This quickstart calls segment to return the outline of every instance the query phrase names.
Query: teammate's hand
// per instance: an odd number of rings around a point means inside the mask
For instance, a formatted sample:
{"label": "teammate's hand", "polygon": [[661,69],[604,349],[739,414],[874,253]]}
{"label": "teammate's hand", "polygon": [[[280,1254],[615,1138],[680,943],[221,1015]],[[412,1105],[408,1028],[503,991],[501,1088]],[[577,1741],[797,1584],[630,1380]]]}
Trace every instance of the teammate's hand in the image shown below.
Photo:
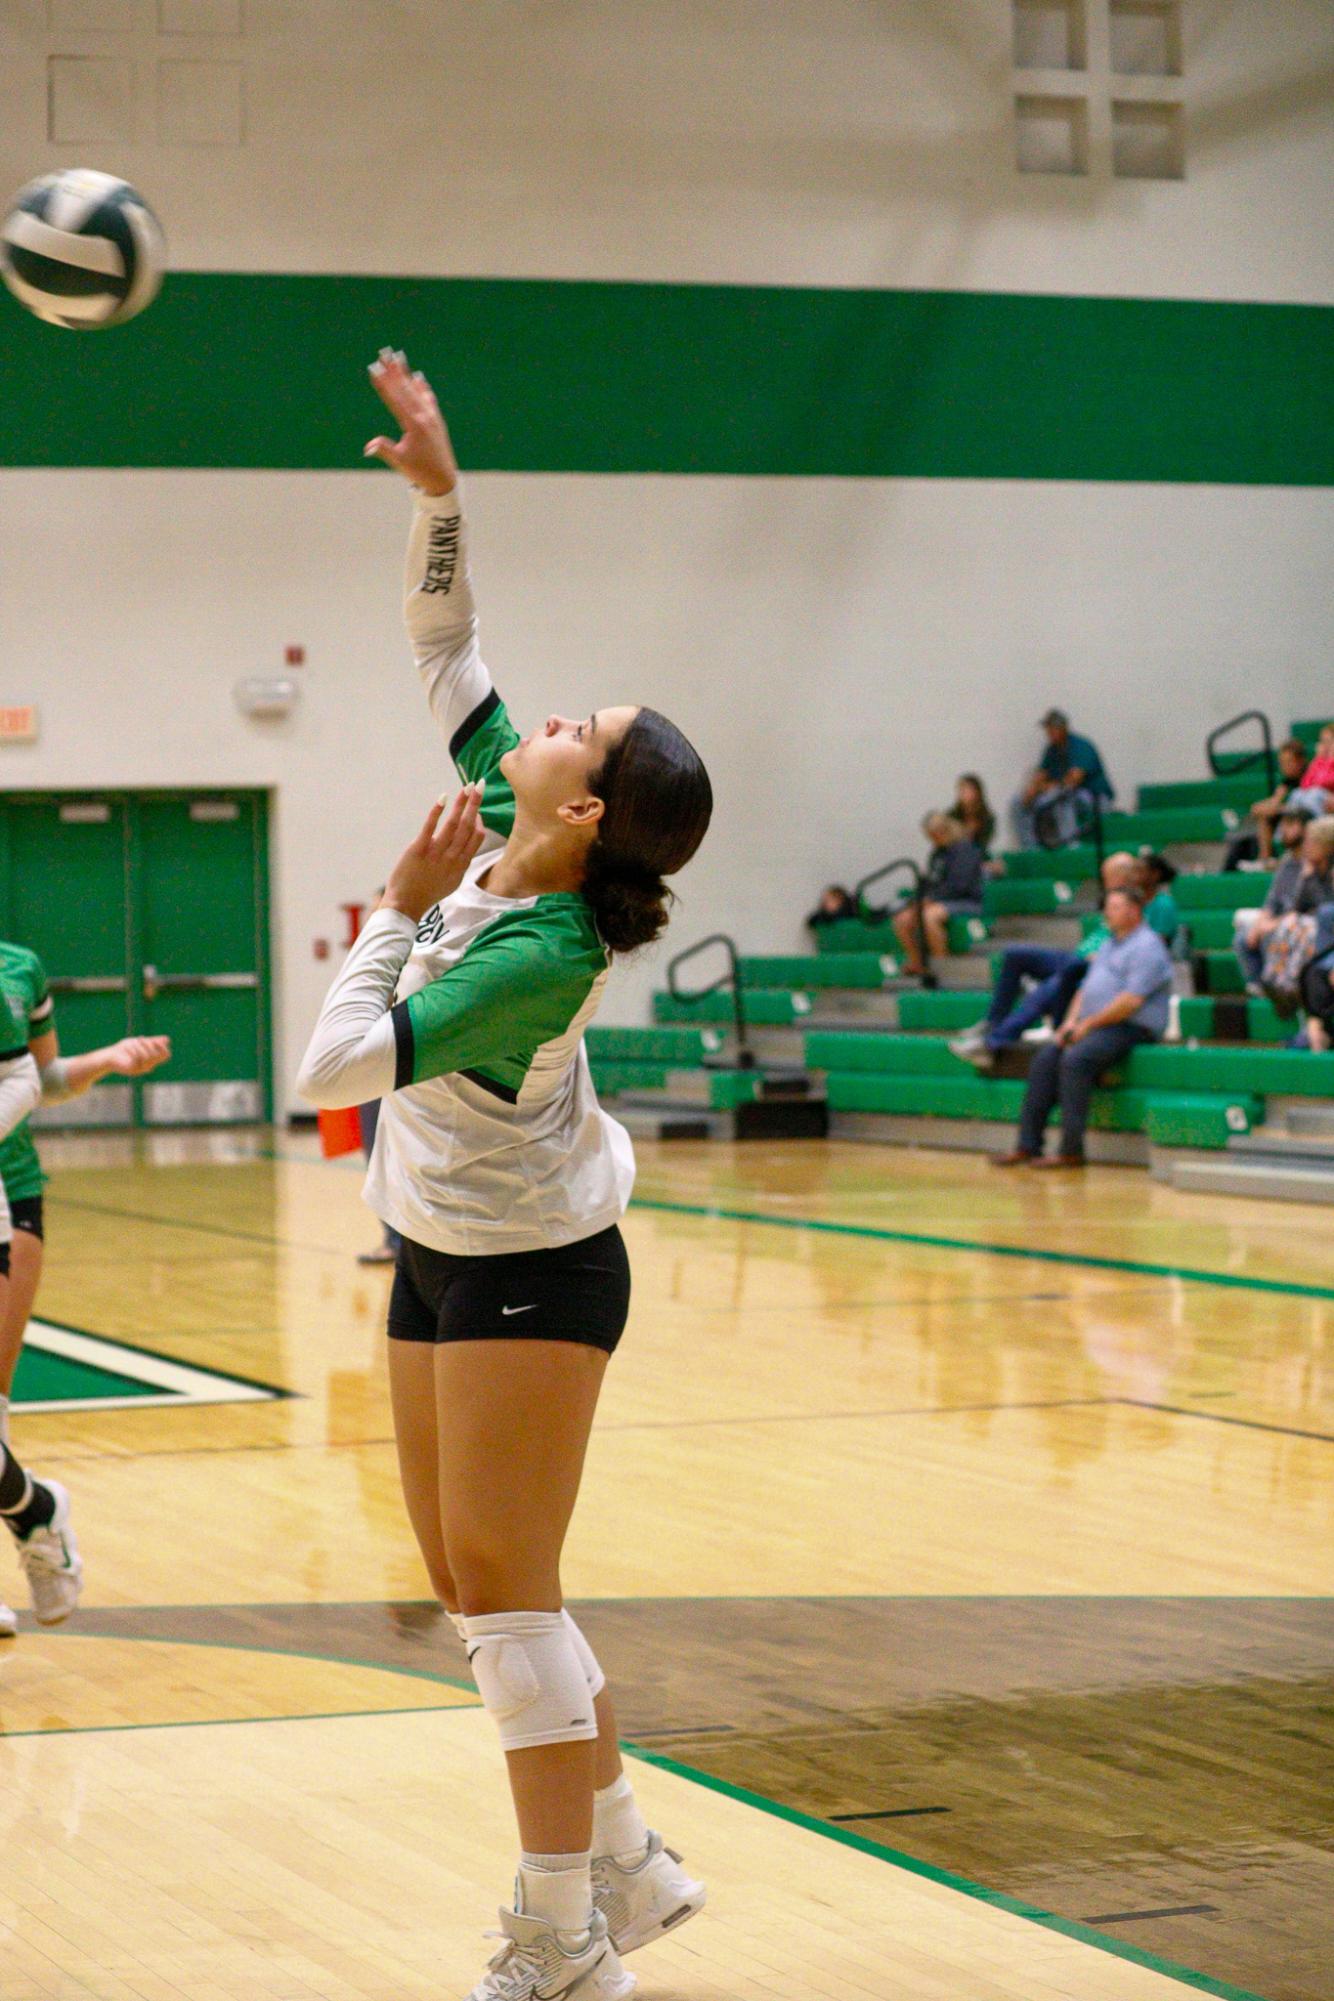
{"label": "teammate's hand", "polygon": [[402,437],[396,442],[382,434],[370,440],[364,448],[364,457],[377,456],[426,494],[441,497],[457,486],[458,469],[447,429],[433,391],[422,372],[409,370],[405,354],[385,348],[369,369],[370,382],[402,428]]}
{"label": "teammate's hand", "polygon": [[392,869],[379,907],[397,910],[415,923],[437,903],[457,890],[485,835],[479,816],[483,788],[474,784],[459,793],[446,813],[442,800],[432,805],[421,830]]}
{"label": "teammate's hand", "polygon": [[108,1052],[109,1067],[114,1074],[130,1077],[140,1076],[159,1067],[170,1059],[172,1052],[171,1039],[164,1036],[149,1037],[127,1037],[112,1045]]}

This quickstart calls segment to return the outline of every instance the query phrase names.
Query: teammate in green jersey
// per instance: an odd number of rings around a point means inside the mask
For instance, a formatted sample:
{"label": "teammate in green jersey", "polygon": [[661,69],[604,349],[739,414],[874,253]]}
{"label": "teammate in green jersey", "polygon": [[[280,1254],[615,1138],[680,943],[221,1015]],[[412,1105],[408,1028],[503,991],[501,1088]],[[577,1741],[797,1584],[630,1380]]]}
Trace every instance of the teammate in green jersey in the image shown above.
{"label": "teammate in green jersey", "polygon": [[616,2001],[635,1986],[619,1957],[694,1915],[705,1895],[644,1822],[618,1756],[614,1715],[597,1659],[563,1605],[559,1564],[603,1375],[628,1315],[629,1269],[618,1225],[634,1178],[629,1136],[598,1107],[582,1042],[614,957],[658,936],[667,919],[666,877],[690,861],[708,826],[713,801],[705,767],[678,729],[651,708],[610,707],[584,719],[559,717],[520,740],[480,660],[455,459],[433,393],[401,356],[385,351],[370,373],[403,434],[367,446],[419,490],[407,567],[407,621],[427,699],[466,785],[447,812],[434,806],[330,991],[297,1082],[305,1096],[330,1108],[383,1098],[366,1194],[403,1240],[389,1308],[389,1375],[405,1501],[434,1589],[454,1620],[506,1752],[523,1849],[513,1909],[500,1913],[504,1942],[469,2001]]}
{"label": "teammate in green jersey", "polygon": [[[55,1103],[80,1095],[106,1076],[136,1077],[158,1067],[170,1057],[170,1040],[163,1037],[129,1037],[107,1047],[61,1058],[53,1002],[43,965],[35,953],[16,943],[0,940],[0,1028],[16,1050],[31,1054],[37,1066],[42,1102]],[[0,1443],[8,1445],[10,1396],[14,1376],[42,1272],[44,1240],[43,1171],[27,1116],[0,1141],[0,1177],[7,1195],[12,1227],[9,1279],[0,1313]],[[0,1631],[5,1630],[6,1607],[0,1606]]]}

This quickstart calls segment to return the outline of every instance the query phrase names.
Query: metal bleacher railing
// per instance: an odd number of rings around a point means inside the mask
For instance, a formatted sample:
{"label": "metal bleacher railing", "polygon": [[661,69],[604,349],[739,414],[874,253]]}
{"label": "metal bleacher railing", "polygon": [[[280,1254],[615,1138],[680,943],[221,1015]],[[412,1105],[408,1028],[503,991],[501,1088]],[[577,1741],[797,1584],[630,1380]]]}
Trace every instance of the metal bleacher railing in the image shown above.
{"label": "metal bleacher railing", "polygon": [[878,921],[886,912],[870,909],[866,902],[866,893],[872,886],[900,873],[907,873],[911,884],[910,895],[916,912],[918,941],[923,969],[921,986],[934,989],[938,981],[931,969],[930,951],[923,915],[923,906],[926,890],[925,879],[917,863],[911,857],[899,857],[883,865],[862,878],[855,886],[853,894],[859,917],[864,924]]}
{"label": "metal bleacher railing", "polygon": [[1083,792],[1049,801],[1037,809],[1034,823],[1039,843],[1044,849],[1052,850],[1071,844],[1066,816],[1074,806],[1075,839],[1088,842],[1094,848],[1099,875],[1105,858],[1105,836],[1101,801],[1096,793]]}
{"label": "metal bleacher railing", "polygon": [[[735,943],[728,934],[716,933],[708,936],[677,954],[669,963],[667,970],[668,988],[674,999],[689,1004],[731,985],[734,1034],[736,1043],[735,1068],[754,1069],[756,1061],[755,1054],[749,1044],[739,957]],[[686,990],[679,981],[680,969],[712,947],[721,947],[727,956],[727,965],[717,978],[703,986]]]}
{"label": "metal bleacher railing", "polygon": [[[1206,756],[1210,771],[1216,777],[1233,775],[1260,763],[1264,764],[1268,791],[1272,793],[1277,783],[1277,770],[1271,726],[1266,715],[1256,708],[1241,713],[1215,728],[1206,739]],[[1220,755],[1218,749],[1220,742],[1235,730],[1249,723],[1259,723],[1262,744],[1248,752],[1229,751]]]}

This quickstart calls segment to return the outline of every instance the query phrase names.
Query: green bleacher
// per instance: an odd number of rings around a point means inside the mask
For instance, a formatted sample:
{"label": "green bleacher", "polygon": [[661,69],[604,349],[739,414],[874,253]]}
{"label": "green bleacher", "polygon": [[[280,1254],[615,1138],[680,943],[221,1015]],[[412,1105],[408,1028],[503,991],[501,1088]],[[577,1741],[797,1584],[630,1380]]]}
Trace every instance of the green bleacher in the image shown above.
{"label": "green bleacher", "polygon": [[[1262,1121],[1266,1096],[1334,1097],[1334,1056],[1248,1044],[1204,1048],[1178,1044],[1136,1048],[1118,1074],[1095,1094],[1092,1124],[1096,1129],[1143,1133],[1159,1145],[1218,1147]],[[952,1054],[944,1037],[924,1032],[836,1033],[813,1031],[805,1039],[807,1067],[826,1074],[831,1110],[905,1114],[1012,1122],[1017,1120],[1025,1088],[1023,1081],[983,1076]],[[917,1000],[935,1003],[946,997],[921,995]]]}
{"label": "green bleacher", "polygon": [[[1265,875],[1184,867],[1172,885],[1189,944],[1196,991],[1176,1003],[1180,1041],[1141,1048],[1094,1098],[1094,1129],[1141,1134],[1160,1146],[1217,1148],[1263,1121],[1268,1098],[1334,1098],[1334,1057],[1285,1048],[1297,1026],[1262,999],[1243,998],[1243,978],[1232,947],[1235,911],[1264,901]],[[1017,1077],[982,1074],[950,1054],[947,1039],[985,1015],[986,990],[904,986],[896,975],[901,950],[888,920],[865,922],[851,920],[818,929],[811,953],[745,956],[740,963],[746,1018],[753,1026],[800,1028],[830,989],[896,993],[897,1025],[808,1030],[803,1037],[806,1067],[825,1076],[832,1111],[1017,1122],[1025,1086]],[[591,1032],[588,1046],[600,1089],[666,1091],[686,1071],[708,1069],[708,1101],[716,1106],[755,1094],[758,1073],[722,1069],[733,1012],[732,995],[722,990],[692,1002],[654,994],[655,1030]],[[951,953],[979,952],[998,921],[1033,920],[1034,941],[1061,937],[1045,920],[1079,915],[1085,933],[1096,923],[1096,850],[1084,844],[1004,854],[1004,876],[987,881],[982,919],[951,922]],[[1254,766],[1221,777],[1142,785],[1134,813],[1110,812],[1103,819],[1104,850],[1220,846],[1266,787],[1264,770]],[[1313,747],[1322,723],[1293,724],[1291,732]],[[993,981],[1002,954],[992,949]]]}

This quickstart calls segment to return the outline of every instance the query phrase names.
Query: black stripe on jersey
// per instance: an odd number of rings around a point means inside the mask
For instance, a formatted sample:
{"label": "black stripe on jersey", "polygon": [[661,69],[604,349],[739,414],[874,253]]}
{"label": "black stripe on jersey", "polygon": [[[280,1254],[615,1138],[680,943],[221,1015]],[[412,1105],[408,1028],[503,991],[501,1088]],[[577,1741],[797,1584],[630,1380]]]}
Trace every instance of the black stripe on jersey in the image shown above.
{"label": "black stripe on jersey", "polygon": [[29,1054],[28,1044],[24,1043],[12,1048],[0,1050],[0,1063],[14,1061]]}
{"label": "black stripe on jersey", "polygon": [[460,1074],[490,1094],[510,1104],[517,1104],[519,1095],[517,1091],[488,1077],[474,1069],[463,1069]]}
{"label": "black stripe on jersey", "polygon": [[36,1028],[43,1026],[50,1020],[54,1013],[54,998],[47,994],[31,1013],[30,1018],[30,1027]]}
{"label": "black stripe on jersey", "polygon": [[500,695],[493,687],[453,734],[449,744],[449,754],[452,760],[457,762],[462,752],[471,740],[501,705]]}
{"label": "black stripe on jersey", "polygon": [[394,1090],[403,1089],[414,1082],[415,1040],[407,1003],[401,1002],[392,1007],[391,1016],[395,1040],[395,1067]]}

